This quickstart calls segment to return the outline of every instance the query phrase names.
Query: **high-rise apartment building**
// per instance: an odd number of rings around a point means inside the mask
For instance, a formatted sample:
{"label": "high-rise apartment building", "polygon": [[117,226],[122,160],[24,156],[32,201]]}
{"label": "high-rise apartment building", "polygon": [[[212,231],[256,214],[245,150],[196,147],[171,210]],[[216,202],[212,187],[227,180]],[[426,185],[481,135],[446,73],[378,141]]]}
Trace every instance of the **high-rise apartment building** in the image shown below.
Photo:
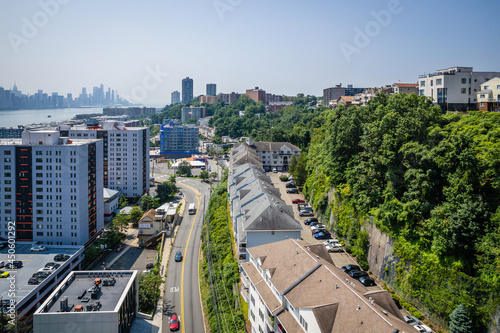
{"label": "high-rise apartment building", "polygon": [[145,127],[125,127],[123,122],[115,121],[105,121],[101,123],[88,121],[87,125],[70,127],[69,125],[62,125],[58,128],[61,130],[61,136],[66,136],[71,139],[90,138],[103,140],[103,149],[102,153],[103,167],[103,183],[104,187],[120,191],[126,197],[136,197],[147,193],[149,189],[149,128]]}
{"label": "high-rise apartment building", "polygon": [[181,100],[180,99],[180,92],[176,90],[171,93],[171,103],[172,105],[179,104]]}
{"label": "high-rise apartment building", "polygon": [[24,131],[21,139],[0,140],[0,168],[2,183],[0,187],[0,233],[7,238],[9,226],[15,225],[17,241],[38,242],[48,245],[83,245],[99,231],[103,228],[103,141],[89,138],[74,140],[61,137],[59,131],[51,130],[42,131]]}
{"label": "high-rise apartment building", "polygon": [[477,109],[477,92],[481,90],[480,85],[493,78],[500,76],[500,72],[474,72],[472,67],[452,67],[447,69],[439,70],[431,74],[420,75],[419,80],[419,95],[424,95],[430,98],[444,110],[454,110],[461,111]]}
{"label": "high-rise apartment building", "polygon": [[182,103],[187,103],[193,99],[193,79],[186,77],[186,78],[182,80]]}
{"label": "high-rise apartment building", "polygon": [[206,85],[206,95],[209,96],[216,96],[216,84],[212,83],[210,83]]}
{"label": "high-rise apartment building", "polygon": [[180,125],[170,121],[169,123],[161,126],[160,133],[160,154],[165,155],[170,155],[174,156],[177,155],[180,157],[199,153],[198,152],[199,142],[199,127],[192,125]]}
{"label": "high-rise apartment building", "polygon": [[246,94],[248,97],[256,102],[260,102],[258,101],[265,103],[266,99],[266,91],[261,89],[258,88],[260,87],[256,87],[253,89],[248,89],[246,90]]}

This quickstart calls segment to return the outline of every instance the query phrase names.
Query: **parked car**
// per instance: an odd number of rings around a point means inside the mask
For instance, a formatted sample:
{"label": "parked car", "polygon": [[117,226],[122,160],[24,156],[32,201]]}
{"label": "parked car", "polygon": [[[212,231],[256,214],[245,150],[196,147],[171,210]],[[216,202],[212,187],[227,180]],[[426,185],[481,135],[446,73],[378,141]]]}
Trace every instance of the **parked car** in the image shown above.
{"label": "parked car", "polygon": [[272,171],[273,173],[277,173],[277,169],[275,167]]}
{"label": "parked car", "polygon": [[46,264],[45,267],[48,268],[46,267],[51,267],[55,269],[59,268],[61,265],[56,263],[50,262]]}
{"label": "parked car", "polygon": [[318,219],[314,217],[310,218],[309,218],[304,221],[304,224],[309,225],[314,222],[316,222],[317,224],[318,220]]}
{"label": "parked car", "polygon": [[5,266],[5,262],[4,261],[0,261],[0,268],[3,268]]}
{"label": "parked car", "polygon": [[314,213],[310,210],[302,210],[299,212],[299,216],[314,216]]}
{"label": "parked car", "polygon": [[148,269],[148,270],[153,268],[154,266],[154,264],[152,263],[150,263],[146,265],[146,269]]}
{"label": "parked car", "polygon": [[11,262],[7,262],[9,263],[5,264],[5,268],[15,268],[17,269],[23,267],[23,265],[22,261],[15,261]]}
{"label": "parked car", "polygon": [[343,247],[338,243],[333,243],[335,244],[330,244],[326,246],[326,248],[328,251],[329,252],[341,252],[343,251]]}
{"label": "parked car", "polygon": [[328,239],[332,238],[331,234],[325,231],[320,231],[322,232],[317,232],[319,233],[314,234],[314,238],[317,239]]}
{"label": "parked car", "polygon": [[178,331],[180,327],[180,320],[177,315],[176,313],[172,313],[171,317],[170,318],[170,331]]}
{"label": "parked car", "polygon": [[52,273],[49,272],[42,271],[40,272],[33,273],[32,277],[40,277],[45,279],[46,278]]}
{"label": "parked car", "polygon": [[10,273],[2,270],[0,270],[0,278],[5,278],[10,276]]}
{"label": "parked car", "polygon": [[40,277],[32,277],[28,280],[28,284],[31,285],[36,285],[41,283],[44,279]]}
{"label": "parked car", "polygon": [[293,204],[304,203],[305,201],[301,199],[293,199],[292,202]]}
{"label": "parked car", "polygon": [[178,262],[182,261],[182,257],[183,259],[181,251],[177,251],[175,255],[175,261]]}
{"label": "parked car", "polygon": [[324,245],[327,246],[331,244],[340,244],[338,240],[339,239],[330,239],[328,240],[323,242]]}
{"label": "parked car", "polygon": [[320,223],[320,222],[316,220],[317,221],[311,222],[309,224],[310,227],[316,226],[322,223]]}
{"label": "parked car", "polygon": [[295,188],[297,187],[293,184],[286,184],[286,186],[284,187],[289,188]]}
{"label": "parked car", "polygon": [[287,192],[285,193],[292,194],[298,194],[299,192],[297,188],[293,188],[285,191]]}
{"label": "parked car", "polygon": [[313,236],[318,233],[321,232],[329,232],[328,230],[324,229],[314,229],[316,230],[312,230],[311,233]]}
{"label": "parked car", "polygon": [[30,249],[31,252],[42,252],[47,251],[47,248],[43,245],[34,245],[36,246],[32,246]]}
{"label": "parked car", "polygon": [[49,272],[51,273],[56,270],[54,267],[48,266],[50,267],[45,267],[38,270],[38,272]]}
{"label": "parked car", "polygon": [[432,333],[432,330],[427,326],[421,323],[417,325],[414,325],[414,327],[418,332],[425,333]]}
{"label": "parked car", "polygon": [[317,223],[319,224],[315,224],[311,226],[311,231],[313,231],[319,229],[325,230],[326,228],[326,226],[321,223]]}
{"label": "parked car", "polygon": [[361,268],[357,265],[345,265],[347,266],[342,266],[341,269],[342,270],[347,273],[349,273],[349,271],[354,270],[361,270]]}
{"label": "parked car", "polygon": [[368,276],[368,273],[364,271],[358,270],[352,270],[348,272],[349,276],[353,278],[358,279],[363,276]]}
{"label": "parked car", "polygon": [[359,279],[360,282],[365,286],[375,286],[376,284],[373,278],[372,278],[368,276],[361,276]]}
{"label": "parked car", "polygon": [[420,321],[416,318],[412,316],[404,316],[404,319],[406,323],[413,326],[418,324]]}
{"label": "parked car", "polygon": [[69,255],[63,254],[58,254],[56,255],[55,255],[53,260],[56,261],[65,261],[69,259],[70,257]]}

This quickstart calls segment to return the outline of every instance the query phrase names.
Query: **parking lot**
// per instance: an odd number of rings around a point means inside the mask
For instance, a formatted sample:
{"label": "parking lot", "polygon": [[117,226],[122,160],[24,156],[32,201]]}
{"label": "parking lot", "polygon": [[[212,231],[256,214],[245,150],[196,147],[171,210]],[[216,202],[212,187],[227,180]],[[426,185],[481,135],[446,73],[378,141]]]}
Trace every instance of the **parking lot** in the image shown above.
{"label": "parking lot", "polygon": [[[274,173],[270,172],[267,173],[270,177],[274,186],[280,190],[282,198],[285,202],[293,207],[295,219],[302,222],[304,229],[301,235],[303,240],[304,240],[312,244],[322,243],[326,240],[318,240],[313,237],[311,230],[309,226],[304,224],[304,221],[310,217],[310,216],[301,217],[297,208],[298,205],[292,203],[292,200],[297,199],[302,199],[307,202],[303,194],[299,192],[299,194],[290,194],[285,191],[290,188],[286,188],[286,182],[281,181],[279,177],[282,175],[287,175],[289,174],[280,172]],[[330,253],[330,255],[336,267],[341,267],[350,264],[357,264],[353,258],[349,254],[344,251],[340,252],[336,252]],[[376,286],[366,287],[370,290],[377,290],[382,288]],[[335,233],[331,230],[329,230],[333,237],[335,238]],[[324,220],[319,222],[325,222]]]}

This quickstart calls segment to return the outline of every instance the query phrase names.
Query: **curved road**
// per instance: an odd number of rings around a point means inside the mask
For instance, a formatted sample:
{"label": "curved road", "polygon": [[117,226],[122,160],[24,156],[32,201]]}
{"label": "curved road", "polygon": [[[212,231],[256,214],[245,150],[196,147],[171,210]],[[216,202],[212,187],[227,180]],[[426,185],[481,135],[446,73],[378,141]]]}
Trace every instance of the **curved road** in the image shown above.
{"label": "curved road", "polygon": [[[200,238],[202,223],[210,195],[210,187],[200,181],[186,178],[177,178],[177,184],[182,190],[186,200],[186,205],[194,202],[197,209],[195,215],[189,215],[186,208],[181,224],[178,228],[176,236],[171,252],[167,269],[165,288],[163,314],[163,332],[170,332],[169,323],[170,315],[175,312],[181,319],[181,333],[201,332],[205,331],[203,319],[199,288],[198,269],[201,242]],[[184,259],[180,262],[175,262],[175,255],[177,251],[181,251]]]}

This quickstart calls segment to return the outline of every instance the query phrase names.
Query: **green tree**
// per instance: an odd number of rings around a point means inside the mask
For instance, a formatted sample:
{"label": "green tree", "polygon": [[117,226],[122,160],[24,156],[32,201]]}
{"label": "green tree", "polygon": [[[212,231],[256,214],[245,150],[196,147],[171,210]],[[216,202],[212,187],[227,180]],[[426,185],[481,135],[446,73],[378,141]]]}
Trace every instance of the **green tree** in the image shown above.
{"label": "green tree", "polygon": [[133,227],[136,228],[137,228],[138,224],[138,222],[142,217],[144,213],[141,209],[140,207],[136,206],[131,209],[129,216],[129,223],[132,223]]}
{"label": "green tree", "polygon": [[115,216],[112,221],[112,229],[116,230],[120,233],[122,233],[127,229],[129,224],[129,217],[123,214],[119,214]]}
{"label": "green tree", "polygon": [[119,199],[119,207],[122,208],[126,207],[128,205],[128,201],[123,194],[122,194],[120,198]]}
{"label": "green tree", "polygon": [[158,184],[157,193],[159,201],[159,202],[163,203],[168,201],[170,199],[175,196],[175,195],[178,191],[178,187],[176,186],[175,182],[167,181],[159,185]]}
{"label": "green tree", "polygon": [[186,161],[181,161],[177,169],[177,174],[181,175],[190,176],[191,176],[191,167],[190,163]]}
{"label": "green tree", "polygon": [[308,174],[306,167],[307,167],[307,152],[302,152],[298,158],[294,155],[291,159],[289,166],[289,172],[293,177],[294,183],[298,186],[302,186],[306,182]]}
{"label": "green tree", "polygon": [[205,181],[206,180],[211,176],[209,175],[208,171],[204,170],[200,172],[199,178]]}
{"label": "green tree", "polygon": [[140,199],[140,209],[145,212],[149,210],[150,209],[155,209],[159,206],[158,201],[157,199],[153,199],[151,196],[147,195],[143,195]]}
{"label": "green tree", "polygon": [[450,315],[449,329],[450,333],[468,333],[472,332],[472,322],[470,318],[464,305],[460,303],[453,311]]}
{"label": "green tree", "polygon": [[176,176],[174,175],[170,175],[168,182],[169,181],[173,183],[176,183]]}
{"label": "green tree", "polygon": [[218,175],[218,173],[216,172],[211,172],[210,175],[210,179],[211,177],[212,181],[216,179]]}
{"label": "green tree", "polygon": [[152,313],[156,307],[157,302],[159,297],[159,287],[162,282],[162,278],[158,274],[156,268],[145,274],[140,274],[138,282],[139,286],[139,311],[146,313]]}

